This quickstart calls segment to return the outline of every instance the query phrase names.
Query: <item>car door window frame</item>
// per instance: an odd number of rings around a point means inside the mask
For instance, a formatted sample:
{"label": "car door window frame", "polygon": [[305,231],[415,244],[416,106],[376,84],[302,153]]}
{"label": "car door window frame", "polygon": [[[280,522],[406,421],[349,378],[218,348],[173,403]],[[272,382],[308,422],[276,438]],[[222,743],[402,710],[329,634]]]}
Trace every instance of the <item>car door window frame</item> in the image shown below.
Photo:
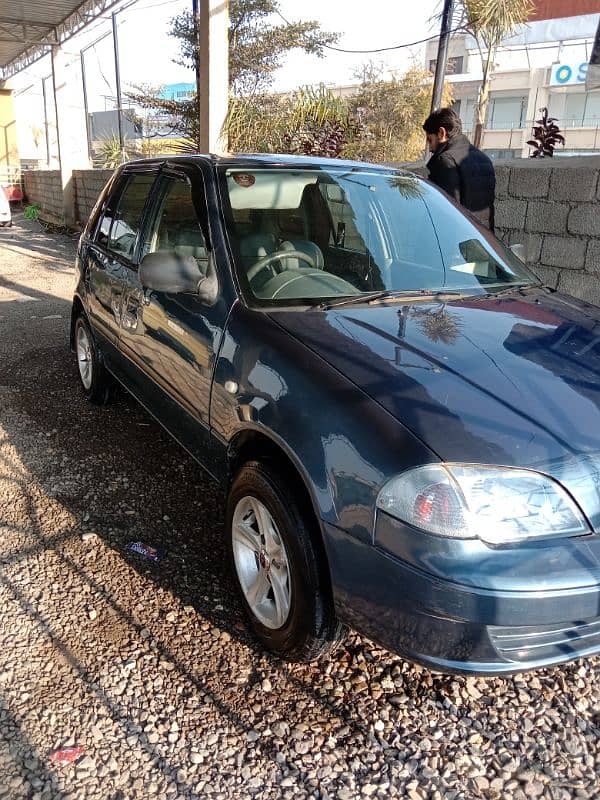
{"label": "car door window frame", "polygon": [[[121,262],[137,272],[139,265],[141,246],[144,236],[144,231],[147,225],[148,215],[154,201],[155,189],[161,173],[158,165],[138,169],[132,168],[123,171],[116,184],[114,191],[110,192],[108,196],[96,223],[92,241],[94,245],[100,248],[112,259]],[[117,213],[124,195],[131,180],[137,175],[149,175],[154,177],[150,186],[141,211],[140,224],[137,230],[135,244],[130,258],[112,249],[106,244],[98,241],[98,234],[107,209],[115,198],[116,204],[113,210]],[[109,240],[115,218],[113,217],[109,230],[108,238]]]}
{"label": "car door window frame", "polygon": [[[193,167],[186,168],[176,167],[167,163],[160,171],[154,185],[155,189],[152,202],[145,210],[145,223],[141,228],[138,244],[139,250],[139,256],[143,257],[147,253],[153,236],[160,222],[158,218],[169,190],[170,181],[175,180],[183,181],[190,187],[190,198],[203,239],[207,254],[210,258],[212,247],[208,223],[208,208],[204,178],[200,170]],[[198,206],[201,198],[203,205],[201,214]]]}

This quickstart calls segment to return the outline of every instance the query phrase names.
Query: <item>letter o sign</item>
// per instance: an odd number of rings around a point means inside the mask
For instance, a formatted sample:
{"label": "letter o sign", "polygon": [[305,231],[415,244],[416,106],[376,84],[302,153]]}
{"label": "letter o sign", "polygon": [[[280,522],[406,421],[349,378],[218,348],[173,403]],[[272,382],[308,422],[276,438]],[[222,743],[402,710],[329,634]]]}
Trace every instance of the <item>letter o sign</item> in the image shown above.
{"label": "letter o sign", "polygon": [[572,76],[572,68],[567,65],[562,65],[555,73],[556,77],[556,81],[561,84],[566,84],[571,80]]}

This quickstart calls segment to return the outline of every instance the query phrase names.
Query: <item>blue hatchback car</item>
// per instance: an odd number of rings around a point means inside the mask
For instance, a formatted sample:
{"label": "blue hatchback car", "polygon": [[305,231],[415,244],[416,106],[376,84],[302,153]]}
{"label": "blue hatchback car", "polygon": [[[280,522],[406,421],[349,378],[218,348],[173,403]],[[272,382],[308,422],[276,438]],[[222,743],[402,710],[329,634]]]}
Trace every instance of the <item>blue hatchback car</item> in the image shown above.
{"label": "blue hatchback car", "polygon": [[84,393],[91,402],[106,402],[115,383],[123,385],[227,491],[226,532],[233,573],[253,631],[268,648],[291,660],[311,660],[333,648],[349,625],[390,649],[436,670],[495,674],[554,664],[600,651],[600,310],[542,286],[512,252],[433,186],[407,173],[367,163],[266,156],[164,158],[129,163],[115,173],[95,207],[79,243],[71,337]]}

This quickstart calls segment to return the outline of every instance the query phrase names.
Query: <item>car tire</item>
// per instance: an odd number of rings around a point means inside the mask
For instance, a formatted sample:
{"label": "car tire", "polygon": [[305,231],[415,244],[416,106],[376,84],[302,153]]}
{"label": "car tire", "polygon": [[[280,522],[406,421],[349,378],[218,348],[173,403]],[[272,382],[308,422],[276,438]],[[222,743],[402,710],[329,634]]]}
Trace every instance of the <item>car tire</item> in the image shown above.
{"label": "car tire", "polygon": [[237,474],[228,494],[226,527],[229,553],[234,579],[253,632],[265,647],[289,661],[306,662],[316,659],[333,650],[345,636],[346,629],[335,617],[326,565],[317,542],[315,527],[311,514],[302,509],[288,485],[282,481],[271,466],[257,462],[247,462]]}
{"label": "car tire", "polygon": [[98,353],[89,324],[84,315],[80,314],[76,320],[74,332],[74,342],[80,383],[85,397],[89,401],[95,404],[104,405],[110,401],[114,385],[113,379],[99,359]]}

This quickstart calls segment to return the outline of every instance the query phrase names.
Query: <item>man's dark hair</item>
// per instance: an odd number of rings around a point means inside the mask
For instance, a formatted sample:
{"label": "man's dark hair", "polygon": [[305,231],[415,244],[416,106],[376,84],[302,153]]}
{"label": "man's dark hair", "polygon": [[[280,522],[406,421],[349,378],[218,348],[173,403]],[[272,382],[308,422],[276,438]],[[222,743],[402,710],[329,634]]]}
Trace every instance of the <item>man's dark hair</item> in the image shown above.
{"label": "man's dark hair", "polygon": [[428,116],[423,125],[423,129],[428,133],[437,134],[442,126],[446,130],[449,138],[461,133],[462,131],[462,124],[459,116],[450,108],[446,107],[435,111]]}

